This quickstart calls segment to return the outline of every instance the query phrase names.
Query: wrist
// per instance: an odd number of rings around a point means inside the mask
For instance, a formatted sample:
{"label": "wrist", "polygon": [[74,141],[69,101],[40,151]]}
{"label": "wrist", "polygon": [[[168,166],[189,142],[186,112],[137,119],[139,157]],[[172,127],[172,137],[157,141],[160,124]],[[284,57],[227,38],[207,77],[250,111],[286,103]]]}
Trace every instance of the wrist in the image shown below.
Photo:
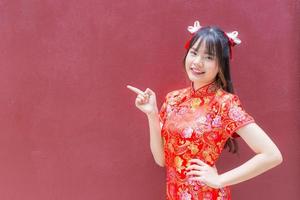
{"label": "wrist", "polygon": [[157,108],[152,111],[153,112],[147,113],[147,117],[149,118],[158,117],[158,109]]}
{"label": "wrist", "polygon": [[226,182],[224,179],[224,176],[221,175],[223,174],[219,175],[219,182],[220,188],[228,186],[226,184]]}

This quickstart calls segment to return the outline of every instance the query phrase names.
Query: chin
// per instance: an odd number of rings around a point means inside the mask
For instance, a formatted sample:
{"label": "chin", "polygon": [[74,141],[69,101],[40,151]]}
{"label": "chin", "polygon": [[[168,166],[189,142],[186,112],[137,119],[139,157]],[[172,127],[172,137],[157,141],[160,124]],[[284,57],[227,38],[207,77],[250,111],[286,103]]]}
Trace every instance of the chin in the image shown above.
{"label": "chin", "polygon": [[190,81],[195,82],[202,82],[206,79],[200,78],[198,78],[191,74],[188,74],[188,77]]}

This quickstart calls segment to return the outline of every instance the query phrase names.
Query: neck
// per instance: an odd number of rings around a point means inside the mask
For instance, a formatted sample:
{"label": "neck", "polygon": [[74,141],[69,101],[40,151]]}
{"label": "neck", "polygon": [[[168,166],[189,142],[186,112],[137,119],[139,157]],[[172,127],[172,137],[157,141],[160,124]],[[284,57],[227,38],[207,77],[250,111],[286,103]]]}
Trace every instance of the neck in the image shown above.
{"label": "neck", "polygon": [[203,88],[202,87],[207,85],[215,81],[216,80],[212,80],[212,81],[204,83],[197,83],[193,82],[193,84],[194,90],[198,90],[199,88]]}

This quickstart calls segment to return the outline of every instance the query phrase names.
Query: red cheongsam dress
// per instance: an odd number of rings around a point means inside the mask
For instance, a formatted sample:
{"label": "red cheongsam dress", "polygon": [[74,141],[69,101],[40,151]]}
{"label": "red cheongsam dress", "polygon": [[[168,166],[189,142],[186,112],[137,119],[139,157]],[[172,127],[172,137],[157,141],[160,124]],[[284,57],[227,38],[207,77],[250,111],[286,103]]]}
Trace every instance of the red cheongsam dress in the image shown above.
{"label": "red cheongsam dress", "polygon": [[211,166],[213,166],[220,155],[226,142],[229,137],[238,137],[235,131],[247,124],[254,122],[254,120],[243,108],[237,95],[225,91],[219,87],[216,80],[200,88],[195,91],[192,81],[189,87],[182,89],[173,91],[168,93],[162,106],[159,113],[159,117],[162,128],[161,132],[164,144],[166,175],[166,194],[167,200],[231,200],[229,186],[217,189],[208,186],[198,181],[189,181],[186,172],[187,162],[191,159],[195,158],[200,159]]}

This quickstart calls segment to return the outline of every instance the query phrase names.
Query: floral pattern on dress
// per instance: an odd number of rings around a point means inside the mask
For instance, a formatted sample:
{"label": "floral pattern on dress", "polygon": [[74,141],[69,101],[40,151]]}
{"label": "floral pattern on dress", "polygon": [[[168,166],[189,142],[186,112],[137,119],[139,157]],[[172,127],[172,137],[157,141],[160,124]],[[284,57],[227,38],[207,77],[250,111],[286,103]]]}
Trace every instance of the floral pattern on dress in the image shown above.
{"label": "floral pattern on dress", "polygon": [[217,115],[213,120],[212,122],[212,126],[215,127],[221,127],[222,123],[221,125],[221,116]]}
{"label": "floral pattern on dress", "polygon": [[183,191],[180,195],[180,200],[191,200],[192,197],[191,194],[190,195],[187,191]]}
{"label": "floral pattern on dress", "polygon": [[182,136],[185,138],[190,138],[192,136],[193,130],[191,127],[188,127],[184,129],[182,133]]}
{"label": "floral pattern on dress", "polygon": [[231,198],[229,187],[219,188],[220,189],[211,188],[198,181],[190,181],[186,176],[186,168],[190,159],[197,158],[212,166],[214,165],[219,157],[228,138],[239,136],[234,132],[246,124],[254,122],[254,120],[243,108],[237,95],[229,93],[220,88],[216,82],[213,82],[195,90],[192,83],[190,87],[174,91],[167,94],[159,113],[159,120],[162,125],[161,133],[164,141],[165,163],[167,174],[166,184],[167,188],[167,200],[230,200]]}
{"label": "floral pattern on dress", "polygon": [[235,107],[230,108],[229,112],[229,116],[232,120],[236,121],[240,121],[244,120],[245,116],[241,108],[236,106],[233,106]]}

